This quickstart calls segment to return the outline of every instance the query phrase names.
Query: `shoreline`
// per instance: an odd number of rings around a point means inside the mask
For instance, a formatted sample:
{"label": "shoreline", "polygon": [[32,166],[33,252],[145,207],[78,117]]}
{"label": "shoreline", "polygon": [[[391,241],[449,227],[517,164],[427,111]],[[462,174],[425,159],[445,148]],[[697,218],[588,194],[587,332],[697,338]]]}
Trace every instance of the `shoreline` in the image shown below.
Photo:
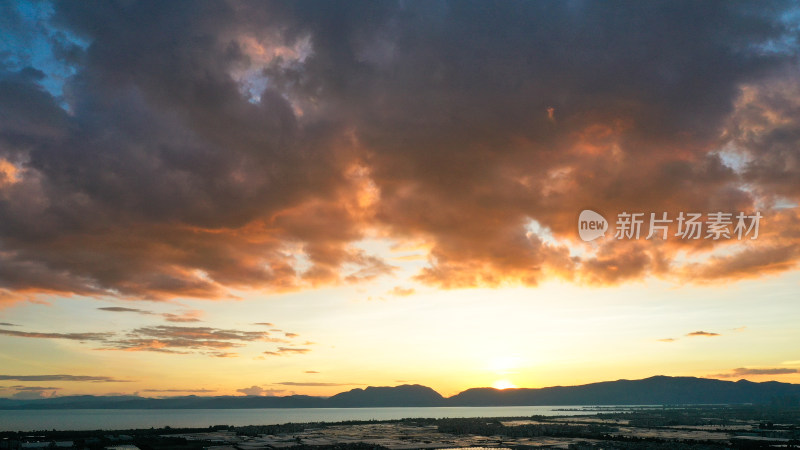
{"label": "shoreline", "polygon": [[55,431],[0,432],[0,448],[7,450],[42,448],[72,448],[126,450],[147,449],[197,450],[202,449],[317,448],[359,449],[364,448],[390,449],[427,448],[534,448],[538,446],[556,446],[551,448],[640,448],[726,448],[741,442],[763,445],[800,445],[800,408],[793,408],[741,407],[695,407],[664,409],[647,409],[623,412],[598,412],[590,415],[443,418],[419,418],[293,423],[240,426],[218,425],[209,427],[132,429],[77,431],[73,430]]}

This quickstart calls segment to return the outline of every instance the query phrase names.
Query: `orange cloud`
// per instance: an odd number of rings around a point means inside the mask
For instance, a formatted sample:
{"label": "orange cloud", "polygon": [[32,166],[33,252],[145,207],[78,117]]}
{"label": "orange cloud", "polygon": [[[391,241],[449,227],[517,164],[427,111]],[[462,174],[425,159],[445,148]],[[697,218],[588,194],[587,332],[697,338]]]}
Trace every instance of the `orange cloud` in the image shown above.
{"label": "orange cloud", "polygon": [[97,309],[100,310],[110,312],[133,313],[144,315],[151,315],[164,317],[166,321],[171,322],[185,323],[186,322],[200,322],[199,316],[202,316],[202,311],[195,310],[180,312],[182,313],[153,313],[153,312],[136,308],[118,307],[102,307]]}
{"label": "orange cloud", "polygon": [[[69,97],[56,97],[40,85],[44,73],[3,67],[0,76],[0,142],[0,307],[50,294],[165,301],[180,298],[233,299],[238,290],[286,291],[347,283],[361,283],[398,274],[398,267],[356,245],[371,236],[421,245],[426,264],[413,279],[443,289],[481,286],[534,285],[554,277],[578,283],[610,285],[657,277],[680,283],[725,282],[795,270],[800,257],[798,110],[800,94],[793,51],[764,53],[761,42],[785,42],[784,6],[757,15],[736,2],[713,10],[693,4],[670,16],[649,8],[623,20],[599,9],[558,6],[544,15],[537,5],[498,4],[490,18],[478,7],[441,12],[421,3],[413,14],[398,6],[344,6],[355,19],[331,28],[327,14],[309,14],[304,5],[289,9],[277,4],[228,6],[199,20],[189,4],[170,9],[177,26],[156,35],[140,25],[150,18],[135,7],[125,16],[81,6],[54,8],[54,22],[93,43],[91,55],[74,60],[75,76],[62,81]],[[583,243],[576,237],[576,215],[585,207],[612,215],[622,211],[667,212],[755,211],[764,214],[763,235],[750,243],[672,239]],[[665,31],[649,40],[633,39],[631,31],[657,29]],[[419,18],[442,13],[449,32]],[[162,317],[174,323],[199,321],[192,314]],[[619,43],[598,56],[597,41]],[[131,42],[151,51],[129,53]],[[383,42],[391,51],[375,51],[374,42]],[[159,349],[162,339],[143,339]]]}
{"label": "orange cloud", "polygon": [[[239,355],[228,350],[243,347],[255,343],[265,342],[289,344],[291,340],[270,337],[269,332],[225,329],[206,327],[194,327],[166,325],[137,328],[123,332],[60,333],[56,332],[35,332],[4,329],[0,329],[0,335],[24,338],[59,339],[100,343],[96,350],[143,351],[176,354],[201,354],[212,357],[223,358],[238,357]],[[305,348],[279,347],[275,355],[304,353],[311,350]],[[142,311],[114,307],[110,311],[121,312],[132,312],[142,314]],[[292,333],[287,333],[287,337],[297,337]],[[145,311],[144,314],[151,315]]]}
{"label": "orange cloud", "polygon": [[274,351],[268,351],[262,352],[266,355],[273,356],[280,356],[296,354],[301,354],[308,353],[312,349],[304,348],[279,347],[278,347],[278,349]]}
{"label": "orange cloud", "polygon": [[686,336],[691,337],[703,336],[704,337],[713,337],[720,336],[720,334],[712,332],[700,331],[695,331],[687,334]]}
{"label": "orange cloud", "polygon": [[391,290],[390,289],[389,294],[402,297],[413,295],[416,292],[414,288],[404,288],[400,286],[396,286]]}

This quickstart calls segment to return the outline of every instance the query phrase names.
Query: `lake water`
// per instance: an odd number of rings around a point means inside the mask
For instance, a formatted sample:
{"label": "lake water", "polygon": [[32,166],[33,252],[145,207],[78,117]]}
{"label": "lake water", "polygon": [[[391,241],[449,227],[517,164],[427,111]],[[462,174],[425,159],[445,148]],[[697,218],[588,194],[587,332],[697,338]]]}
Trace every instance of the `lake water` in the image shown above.
{"label": "lake water", "polygon": [[335,422],[349,420],[386,420],[408,418],[506,417],[516,417],[536,415],[562,415],[593,414],[597,411],[574,411],[580,407],[548,406],[514,407],[408,407],[386,408],[308,408],[286,409],[186,409],[136,410],[86,409],[64,410],[0,410],[0,431],[69,430],[126,429],[172,427],[207,427],[215,425],[232,425],[236,426],[278,424],[290,422]]}

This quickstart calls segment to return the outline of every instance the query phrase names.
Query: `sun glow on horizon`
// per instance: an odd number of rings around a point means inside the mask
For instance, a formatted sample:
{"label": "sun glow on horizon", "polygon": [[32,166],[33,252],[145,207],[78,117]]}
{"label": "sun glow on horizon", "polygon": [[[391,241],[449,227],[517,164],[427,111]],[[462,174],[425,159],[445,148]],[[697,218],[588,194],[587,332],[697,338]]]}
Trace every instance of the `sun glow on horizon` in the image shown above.
{"label": "sun glow on horizon", "polygon": [[521,363],[521,358],[514,356],[499,356],[491,359],[488,365],[488,369],[497,374],[501,375],[505,375],[510,373],[514,373]]}
{"label": "sun glow on horizon", "polygon": [[498,380],[493,384],[493,388],[500,390],[510,389],[517,388],[517,386],[510,381],[505,379],[501,380]]}

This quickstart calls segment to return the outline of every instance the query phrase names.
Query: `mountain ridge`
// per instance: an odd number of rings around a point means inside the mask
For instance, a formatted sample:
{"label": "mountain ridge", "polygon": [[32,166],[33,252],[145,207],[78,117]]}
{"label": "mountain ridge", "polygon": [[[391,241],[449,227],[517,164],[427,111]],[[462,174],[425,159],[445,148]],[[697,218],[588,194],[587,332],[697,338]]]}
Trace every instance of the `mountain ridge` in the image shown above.
{"label": "mountain ridge", "polygon": [[319,397],[303,395],[277,396],[198,396],[194,395],[157,398],[133,396],[97,396],[85,395],[30,399],[0,398],[0,409],[177,409],[276,408],[345,408],[370,407],[502,406],[626,405],[725,404],[763,404],[777,401],[795,403],[800,396],[800,385],[775,381],[753,382],[746,380],[731,381],[692,377],[673,377],[659,375],[637,380],[622,379],[571,386],[555,386],[540,388],[516,388],[501,390],[483,387],[471,388],[449,397],[444,397],[433,389],[419,384],[357,388],[328,397]]}

